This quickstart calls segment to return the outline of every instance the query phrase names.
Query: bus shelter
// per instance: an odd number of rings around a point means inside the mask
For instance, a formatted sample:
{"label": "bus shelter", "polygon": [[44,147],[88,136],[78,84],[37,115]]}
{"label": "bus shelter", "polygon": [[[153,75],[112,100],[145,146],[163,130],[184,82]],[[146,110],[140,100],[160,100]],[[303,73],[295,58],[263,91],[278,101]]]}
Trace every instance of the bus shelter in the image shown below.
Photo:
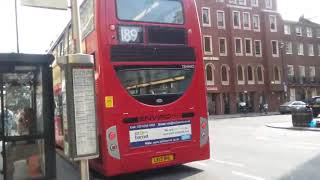
{"label": "bus shelter", "polygon": [[54,58],[50,55],[8,54],[0,54],[0,113],[1,117],[0,126],[0,148],[1,152],[0,171],[1,169],[0,179],[8,180],[33,179],[54,179],[56,171],[55,158],[53,108],[52,71],[50,65]]}

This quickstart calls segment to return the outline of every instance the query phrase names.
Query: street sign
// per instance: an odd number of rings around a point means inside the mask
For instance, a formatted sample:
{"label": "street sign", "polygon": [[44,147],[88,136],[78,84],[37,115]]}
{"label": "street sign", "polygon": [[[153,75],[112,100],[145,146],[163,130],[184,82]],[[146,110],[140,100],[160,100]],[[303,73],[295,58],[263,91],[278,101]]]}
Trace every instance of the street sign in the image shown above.
{"label": "street sign", "polygon": [[63,10],[67,10],[68,6],[68,1],[66,0],[21,0],[21,5],[26,6],[36,7],[41,8],[54,9]]}

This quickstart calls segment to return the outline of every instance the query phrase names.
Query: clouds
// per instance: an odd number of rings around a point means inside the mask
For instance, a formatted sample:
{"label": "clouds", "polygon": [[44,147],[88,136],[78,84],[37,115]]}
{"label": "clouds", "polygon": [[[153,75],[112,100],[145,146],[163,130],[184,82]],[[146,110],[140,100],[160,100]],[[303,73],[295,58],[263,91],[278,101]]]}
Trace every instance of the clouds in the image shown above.
{"label": "clouds", "polygon": [[298,21],[299,17],[304,14],[305,18],[309,19],[312,21],[320,24],[320,12],[319,14],[320,1],[318,0],[278,0],[278,10],[281,14],[285,20],[289,20]]}

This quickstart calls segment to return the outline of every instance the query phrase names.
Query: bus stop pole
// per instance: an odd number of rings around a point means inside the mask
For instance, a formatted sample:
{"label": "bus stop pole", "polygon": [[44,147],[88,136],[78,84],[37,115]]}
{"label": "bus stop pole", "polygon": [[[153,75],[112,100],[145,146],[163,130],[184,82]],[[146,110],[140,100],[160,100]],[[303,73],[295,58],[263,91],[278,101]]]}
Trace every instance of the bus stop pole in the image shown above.
{"label": "bus stop pole", "polygon": [[[74,50],[76,54],[78,53],[82,53],[81,42],[82,37],[81,39],[80,23],[79,8],[77,0],[71,0],[71,4],[72,22],[72,26]],[[80,164],[81,180],[89,180],[89,169],[88,160],[86,159],[87,160],[82,160],[81,159]]]}

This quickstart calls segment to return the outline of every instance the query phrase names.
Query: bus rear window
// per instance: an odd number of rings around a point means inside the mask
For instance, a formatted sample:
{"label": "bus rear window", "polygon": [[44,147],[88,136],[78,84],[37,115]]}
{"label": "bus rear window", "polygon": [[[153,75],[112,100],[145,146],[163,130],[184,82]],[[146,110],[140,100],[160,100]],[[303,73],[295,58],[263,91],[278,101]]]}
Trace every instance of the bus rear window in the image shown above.
{"label": "bus rear window", "polygon": [[194,71],[194,69],[170,68],[130,68],[124,69],[117,70],[117,75],[125,89],[127,90],[129,94],[139,101],[146,104],[153,105],[160,105],[167,104],[173,102],[182,96],[186,90],[189,86],[191,82]]}
{"label": "bus rear window", "polygon": [[118,18],[122,20],[135,21],[148,22],[163,23],[180,24],[184,23],[182,2],[179,0],[117,0],[117,12]]}

